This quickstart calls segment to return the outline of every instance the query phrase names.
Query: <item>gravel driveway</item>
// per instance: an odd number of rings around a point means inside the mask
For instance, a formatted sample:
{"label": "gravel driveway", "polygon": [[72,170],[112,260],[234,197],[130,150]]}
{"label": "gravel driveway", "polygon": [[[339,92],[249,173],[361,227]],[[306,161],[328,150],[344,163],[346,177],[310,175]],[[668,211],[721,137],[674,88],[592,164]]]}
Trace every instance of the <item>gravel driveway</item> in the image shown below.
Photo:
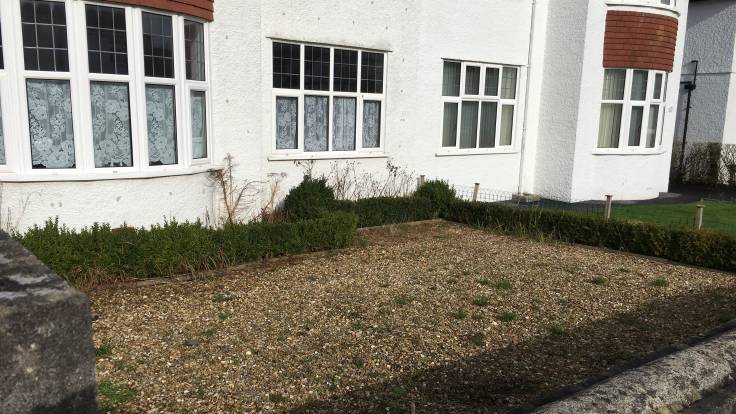
{"label": "gravel driveway", "polygon": [[590,248],[506,237],[441,221],[364,231],[355,247],[342,251],[276,259],[190,280],[149,285],[131,284],[92,290],[98,381],[102,383],[102,402],[112,412],[232,413],[241,412],[503,412],[526,406],[551,392],[709,330],[736,315],[736,278],[730,274],[676,265],[653,259]]}

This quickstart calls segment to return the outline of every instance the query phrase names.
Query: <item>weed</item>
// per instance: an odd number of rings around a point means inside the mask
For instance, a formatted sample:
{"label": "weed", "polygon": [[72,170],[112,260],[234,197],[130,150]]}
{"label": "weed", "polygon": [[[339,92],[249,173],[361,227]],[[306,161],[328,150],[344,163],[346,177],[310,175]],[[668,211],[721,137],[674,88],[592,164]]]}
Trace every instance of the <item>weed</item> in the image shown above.
{"label": "weed", "polygon": [[228,319],[232,316],[230,313],[226,312],[220,312],[218,315],[219,320],[221,321],[225,321]]}
{"label": "weed", "polygon": [[454,318],[458,320],[462,320],[466,318],[468,314],[466,310],[461,308],[451,314]]}
{"label": "weed", "polygon": [[498,315],[498,319],[503,322],[511,322],[517,319],[518,319],[518,315],[514,312],[503,312]]}
{"label": "weed", "polygon": [[412,298],[406,295],[401,295],[397,297],[396,297],[394,301],[396,305],[402,306],[407,305],[413,302]]}
{"label": "weed", "polygon": [[226,302],[232,300],[232,298],[224,294],[220,293],[218,293],[212,297],[212,301],[216,303],[221,303]]}
{"label": "weed", "polygon": [[133,399],[136,395],[134,391],[124,386],[114,384],[110,382],[103,382],[98,385],[98,394],[100,398],[100,405],[103,411],[107,411],[112,410],[121,405]]}
{"label": "weed", "polygon": [[483,319],[482,315],[478,314],[473,314],[471,317],[471,319],[475,321],[479,321]]}
{"label": "weed", "polygon": [[500,290],[508,290],[512,289],[512,285],[510,281],[506,280],[502,280],[495,283],[495,287]]}
{"label": "weed", "polygon": [[669,282],[667,280],[663,279],[657,279],[653,281],[653,285],[656,287],[665,287],[669,286]]}
{"label": "weed", "polygon": [[95,353],[97,358],[103,358],[112,355],[113,351],[112,346],[108,344],[103,344],[96,348],[96,349]]}
{"label": "weed", "polygon": [[601,276],[597,276],[591,280],[591,283],[601,286],[609,284],[608,283],[608,279],[605,277]]}
{"label": "weed", "polygon": [[482,280],[478,280],[478,283],[483,286],[489,286],[493,283],[490,280],[486,279],[480,279]]}
{"label": "weed", "polygon": [[490,298],[489,298],[485,296],[480,297],[473,300],[473,305],[480,307],[484,307],[489,305],[490,303]]}
{"label": "weed", "polygon": [[288,399],[285,396],[280,393],[270,393],[268,397],[270,402],[274,403],[275,404],[279,404],[284,402]]}
{"label": "weed", "polygon": [[202,332],[202,335],[209,338],[215,335],[216,331],[214,328],[209,328]]}
{"label": "weed", "polygon": [[565,329],[562,326],[555,324],[548,326],[547,330],[550,335],[553,336],[560,336],[565,334],[566,333]]}

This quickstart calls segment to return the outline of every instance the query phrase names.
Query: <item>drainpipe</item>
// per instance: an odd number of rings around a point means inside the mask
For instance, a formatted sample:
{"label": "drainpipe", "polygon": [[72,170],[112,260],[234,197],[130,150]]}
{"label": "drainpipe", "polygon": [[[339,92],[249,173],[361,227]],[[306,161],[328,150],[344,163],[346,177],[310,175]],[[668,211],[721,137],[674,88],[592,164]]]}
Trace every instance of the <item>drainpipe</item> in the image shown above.
{"label": "drainpipe", "polygon": [[537,0],[532,0],[531,5],[531,17],[528,54],[526,83],[524,101],[524,109],[522,133],[520,148],[520,160],[518,186],[518,193],[520,196],[523,192],[524,169],[525,161],[525,149],[527,136],[528,124],[529,101],[531,77],[531,64],[533,53],[533,48],[535,20]]}
{"label": "drainpipe", "polygon": [[697,80],[699,60],[694,60],[690,62],[695,64],[693,81],[681,81],[681,83],[687,91],[687,100],[685,117],[684,121],[683,134],[679,164],[679,174],[678,181],[682,182],[684,179],[685,171],[684,160],[687,141],[689,118],[691,107],[691,101],[692,91],[696,89],[697,85]]}

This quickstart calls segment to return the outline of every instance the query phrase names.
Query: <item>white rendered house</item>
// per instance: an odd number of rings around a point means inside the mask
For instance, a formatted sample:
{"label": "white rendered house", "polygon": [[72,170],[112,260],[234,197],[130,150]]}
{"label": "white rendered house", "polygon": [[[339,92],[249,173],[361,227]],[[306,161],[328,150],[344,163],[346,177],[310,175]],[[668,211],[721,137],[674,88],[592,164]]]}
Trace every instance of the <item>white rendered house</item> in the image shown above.
{"label": "white rendered house", "polygon": [[171,218],[191,220],[217,216],[220,202],[208,179],[209,170],[220,167],[227,153],[238,163],[238,178],[265,181],[275,174],[284,177],[284,191],[301,180],[302,170],[294,161],[313,160],[316,171],[325,171],[336,161],[353,160],[366,172],[384,173],[386,162],[460,185],[479,184],[498,191],[532,193],[564,200],[602,199],[608,193],[619,199],[647,199],[667,190],[677,93],[683,50],[688,0],[462,0],[414,0],[336,1],[314,0],[1,0],[0,5],[2,36],[0,181],[2,185],[2,221],[21,230],[52,217],[76,228],[96,222],[145,226]]}

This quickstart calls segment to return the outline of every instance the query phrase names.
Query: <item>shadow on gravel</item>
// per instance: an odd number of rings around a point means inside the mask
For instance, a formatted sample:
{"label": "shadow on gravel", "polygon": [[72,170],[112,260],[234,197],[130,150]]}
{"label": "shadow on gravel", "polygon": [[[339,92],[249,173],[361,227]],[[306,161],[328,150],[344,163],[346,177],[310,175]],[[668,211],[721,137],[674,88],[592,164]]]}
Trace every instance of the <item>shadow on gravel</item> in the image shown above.
{"label": "shadow on gravel", "polygon": [[736,315],[736,289],[722,289],[660,299],[633,311],[570,329],[551,329],[547,336],[528,340],[471,358],[451,362],[441,367],[418,371],[392,379],[379,382],[340,395],[330,400],[313,401],[289,411],[297,413],[328,412],[410,412],[425,413],[466,412],[483,413],[506,412],[526,412],[541,404],[558,399],[616,373],[652,360],[681,348],[686,344],[692,345],[723,330],[722,325]]}

